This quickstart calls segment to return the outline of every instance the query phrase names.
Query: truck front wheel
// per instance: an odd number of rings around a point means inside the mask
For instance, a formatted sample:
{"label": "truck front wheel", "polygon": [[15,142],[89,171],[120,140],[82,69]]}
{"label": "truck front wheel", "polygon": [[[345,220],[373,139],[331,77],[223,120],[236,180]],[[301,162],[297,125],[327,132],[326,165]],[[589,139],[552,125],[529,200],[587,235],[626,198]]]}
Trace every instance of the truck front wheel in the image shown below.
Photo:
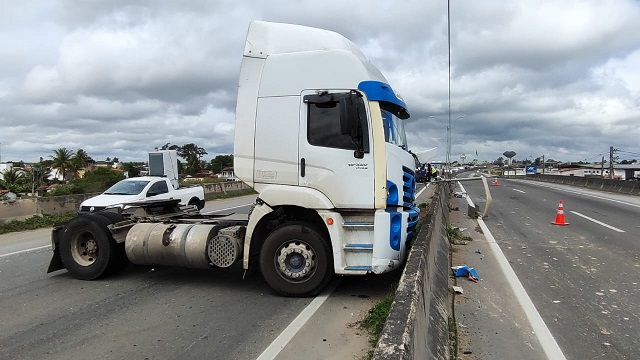
{"label": "truck front wheel", "polygon": [[63,234],[59,245],[61,259],[65,267],[74,277],[84,280],[92,280],[103,276],[121,267],[123,262],[121,250],[116,243],[107,227],[112,221],[100,214],[81,214],[70,221],[64,226]]}
{"label": "truck front wheel", "polygon": [[271,232],[264,242],[260,255],[260,266],[263,276],[269,285],[278,293],[285,296],[313,296],[320,292],[331,279],[333,272],[332,252],[329,243],[323,238],[318,230],[305,224],[296,223],[283,225]]}

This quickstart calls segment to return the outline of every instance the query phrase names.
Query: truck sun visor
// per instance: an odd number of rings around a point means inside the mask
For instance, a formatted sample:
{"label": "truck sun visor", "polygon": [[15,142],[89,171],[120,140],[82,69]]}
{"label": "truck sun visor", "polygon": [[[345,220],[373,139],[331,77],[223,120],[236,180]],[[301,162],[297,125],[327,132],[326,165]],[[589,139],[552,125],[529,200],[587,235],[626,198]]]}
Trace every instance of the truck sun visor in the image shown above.
{"label": "truck sun visor", "polygon": [[389,85],[378,81],[363,81],[358,85],[358,89],[366,93],[368,99],[374,101],[385,102],[385,109],[391,112],[399,118],[404,120],[410,117],[407,107],[403,100],[399,98]]}

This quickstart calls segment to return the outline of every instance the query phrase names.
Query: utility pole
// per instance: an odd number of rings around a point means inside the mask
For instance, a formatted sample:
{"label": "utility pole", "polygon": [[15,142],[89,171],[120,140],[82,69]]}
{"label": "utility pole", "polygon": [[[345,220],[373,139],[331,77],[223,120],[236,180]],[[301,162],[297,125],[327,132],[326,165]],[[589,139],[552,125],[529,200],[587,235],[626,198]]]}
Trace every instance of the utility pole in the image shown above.
{"label": "utility pole", "polygon": [[605,178],[604,177],[604,156],[602,156],[601,165],[601,177]]}
{"label": "utility pole", "polygon": [[545,155],[542,155],[542,174],[545,174],[545,166],[546,168],[545,161]]}
{"label": "utility pole", "polygon": [[609,173],[609,178],[612,179],[613,179],[613,173],[614,169],[613,164],[614,157],[613,155],[614,151],[614,147],[612,146],[610,146],[610,154]]}

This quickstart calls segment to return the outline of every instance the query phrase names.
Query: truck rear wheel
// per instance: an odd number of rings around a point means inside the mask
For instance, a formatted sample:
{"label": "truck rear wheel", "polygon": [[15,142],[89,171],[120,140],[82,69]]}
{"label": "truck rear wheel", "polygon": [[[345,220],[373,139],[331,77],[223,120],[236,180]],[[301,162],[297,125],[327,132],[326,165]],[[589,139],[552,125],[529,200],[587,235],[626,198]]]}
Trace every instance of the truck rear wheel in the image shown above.
{"label": "truck rear wheel", "polygon": [[323,238],[318,230],[305,224],[296,223],[283,225],[271,232],[264,242],[260,255],[260,266],[263,276],[269,285],[278,293],[285,296],[313,296],[320,292],[331,279],[333,272],[332,252],[329,243]]}
{"label": "truck rear wheel", "polygon": [[84,280],[91,280],[99,278],[121,268],[123,261],[122,256],[126,256],[123,251],[119,252],[120,248],[113,238],[107,227],[112,221],[108,217],[97,214],[88,213],[79,215],[65,224],[64,231],[59,245],[61,259],[65,267],[74,277]]}

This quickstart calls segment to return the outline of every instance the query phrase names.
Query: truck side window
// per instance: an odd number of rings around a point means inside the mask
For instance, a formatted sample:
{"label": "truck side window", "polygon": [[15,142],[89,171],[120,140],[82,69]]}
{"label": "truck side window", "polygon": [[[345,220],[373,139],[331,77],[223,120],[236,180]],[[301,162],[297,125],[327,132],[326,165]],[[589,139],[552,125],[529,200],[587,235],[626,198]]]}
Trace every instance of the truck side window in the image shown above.
{"label": "truck side window", "polygon": [[[318,104],[314,103],[308,103],[308,115],[307,119],[308,123],[308,130],[307,137],[309,144],[317,146],[355,150],[357,149],[357,145],[350,135],[341,133],[340,112],[338,101],[332,101],[325,103]],[[361,115],[361,123],[365,152],[369,152],[369,146],[368,131],[366,117],[366,111],[363,103],[360,98],[357,105],[358,111]]]}
{"label": "truck side window", "polygon": [[161,194],[168,193],[168,187],[166,181],[159,181],[155,183],[148,189],[147,196],[155,196]]}

